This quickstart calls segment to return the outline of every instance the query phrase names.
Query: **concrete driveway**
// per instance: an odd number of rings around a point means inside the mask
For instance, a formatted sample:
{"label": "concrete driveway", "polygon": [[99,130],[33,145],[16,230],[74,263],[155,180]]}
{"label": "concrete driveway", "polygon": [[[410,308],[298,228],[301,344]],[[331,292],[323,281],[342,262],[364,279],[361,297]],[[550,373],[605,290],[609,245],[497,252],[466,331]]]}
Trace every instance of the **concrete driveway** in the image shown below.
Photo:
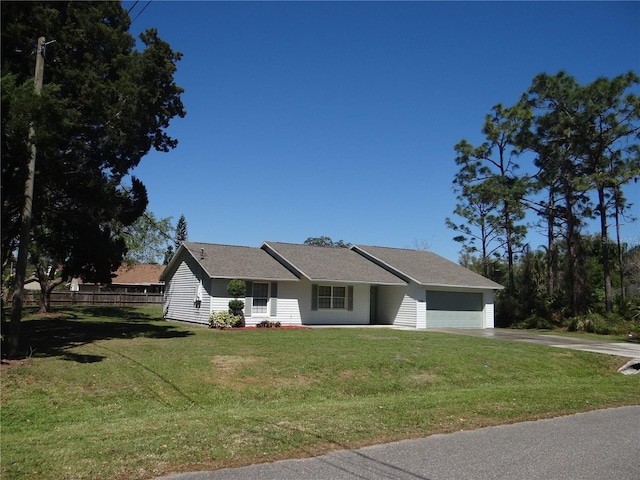
{"label": "concrete driveway", "polygon": [[532,343],[551,347],[572,349],[619,356],[631,358],[640,358],[640,344],[636,343],[610,342],[549,334],[545,334],[530,332],[525,330],[503,329],[452,329],[439,329],[429,330],[453,334],[466,335],[501,340],[505,340]]}

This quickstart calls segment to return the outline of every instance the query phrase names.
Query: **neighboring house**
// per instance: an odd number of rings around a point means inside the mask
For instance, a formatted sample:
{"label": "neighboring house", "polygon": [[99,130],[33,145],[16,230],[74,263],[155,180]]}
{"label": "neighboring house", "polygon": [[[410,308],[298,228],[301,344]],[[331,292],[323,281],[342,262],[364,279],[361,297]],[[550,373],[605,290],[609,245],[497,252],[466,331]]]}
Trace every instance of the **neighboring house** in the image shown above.
{"label": "neighboring house", "polygon": [[247,285],[244,314],[247,326],[255,325],[263,320],[279,321],[283,325],[358,325],[381,324],[418,328],[459,327],[494,328],[493,296],[502,286],[431,252],[381,247],[355,246],[348,248],[327,248],[266,241],[260,248],[185,242],[178,249],[160,277],[166,284],[164,314],[166,319],[206,324],[211,312],[228,311],[227,283],[232,279],[243,279]]}
{"label": "neighboring house", "polygon": [[27,278],[24,283],[24,290],[33,291],[40,291],[41,287],[38,279],[36,276],[32,276],[28,278]]}
{"label": "neighboring house", "polygon": [[91,283],[83,283],[81,279],[73,279],[70,285],[71,291],[110,291],[124,293],[164,293],[164,282],[159,280],[160,276],[165,269],[164,265],[139,264],[135,265],[130,265],[122,264],[113,275],[111,283],[106,285]]}

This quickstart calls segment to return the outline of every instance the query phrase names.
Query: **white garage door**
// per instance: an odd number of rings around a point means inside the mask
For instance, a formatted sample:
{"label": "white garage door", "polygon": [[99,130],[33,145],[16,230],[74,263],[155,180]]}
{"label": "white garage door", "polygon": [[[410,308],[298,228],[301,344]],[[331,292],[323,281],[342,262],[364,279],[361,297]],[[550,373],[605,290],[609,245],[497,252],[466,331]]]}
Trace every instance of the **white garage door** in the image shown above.
{"label": "white garage door", "polygon": [[482,293],[471,293],[426,291],[427,315],[427,328],[440,328],[449,327],[472,328],[483,328],[483,297]]}

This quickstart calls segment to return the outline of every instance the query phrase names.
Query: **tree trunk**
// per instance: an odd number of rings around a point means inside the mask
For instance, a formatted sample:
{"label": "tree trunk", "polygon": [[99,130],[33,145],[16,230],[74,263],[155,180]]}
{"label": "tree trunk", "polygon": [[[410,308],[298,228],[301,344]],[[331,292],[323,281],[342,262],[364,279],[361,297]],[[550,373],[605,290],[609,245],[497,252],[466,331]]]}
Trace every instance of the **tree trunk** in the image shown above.
{"label": "tree trunk", "polygon": [[617,253],[618,261],[618,265],[620,278],[621,294],[622,300],[626,300],[626,293],[624,273],[623,264],[623,255],[620,231],[619,207],[618,198],[619,193],[618,191],[618,187],[616,187],[614,193],[615,218],[616,232]]}
{"label": "tree trunk", "polygon": [[567,263],[566,282],[569,295],[569,304],[571,308],[572,315],[578,315],[584,312],[585,308],[584,296],[585,286],[585,282],[580,254],[580,248],[579,221],[575,214],[574,207],[575,203],[572,190],[569,189],[565,194],[567,223],[566,239],[567,241]]}
{"label": "tree trunk", "polygon": [[511,223],[508,204],[509,203],[505,202],[504,211],[504,219],[506,243],[507,249],[508,271],[508,284],[507,291],[509,295],[513,295],[515,290],[515,281],[513,259],[513,243]]}
{"label": "tree trunk", "polygon": [[40,295],[40,306],[38,312],[38,314],[42,314],[50,312],[50,301],[47,299],[51,297],[47,295],[46,289],[43,289],[41,284]]}
{"label": "tree trunk", "polygon": [[598,188],[598,196],[600,216],[601,235],[602,255],[602,261],[604,278],[605,298],[605,307],[607,313],[612,313],[613,309],[611,275],[610,267],[609,248],[608,234],[605,199],[604,187],[600,186]]}
{"label": "tree trunk", "polygon": [[40,307],[38,313],[41,314],[48,313],[50,310],[50,303],[49,299],[50,297],[47,293],[48,280],[48,276],[43,267],[38,255],[33,254],[31,258],[34,265],[36,269],[36,273],[40,286]]}
{"label": "tree trunk", "polygon": [[32,254],[32,261],[35,266],[38,279],[40,286],[40,307],[38,313],[42,314],[51,312],[51,293],[55,287],[61,284],[64,279],[61,277],[55,278],[56,267],[53,267],[49,270],[45,271],[45,267],[37,254]]}
{"label": "tree trunk", "polygon": [[554,210],[555,206],[554,191],[550,190],[548,207],[547,212],[547,239],[548,243],[547,258],[547,293],[550,299],[555,295],[557,273],[555,231],[555,215]]}
{"label": "tree trunk", "polygon": [[481,256],[482,254],[482,260],[483,276],[489,279],[489,260],[487,254],[488,248],[487,244],[487,240],[486,225],[484,224],[485,220],[483,218],[483,223],[481,229],[482,251]]}
{"label": "tree trunk", "polygon": [[[9,336],[9,357],[16,357],[19,346],[20,330],[20,324],[22,313],[24,286],[31,230],[32,212],[35,177],[36,156],[35,133],[34,126],[30,123],[29,130],[29,137],[31,153],[27,166],[27,175],[24,193],[24,203],[22,212],[21,227],[15,280],[16,284],[13,299]],[[44,53],[45,37],[38,37],[34,83],[35,92],[39,95],[42,89],[44,66]]]}
{"label": "tree trunk", "polygon": [[41,290],[41,301],[39,313],[47,313],[51,312],[51,293],[56,287],[62,283],[63,279],[62,277],[55,278],[57,279],[50,280],[46,282],[46,287]]}

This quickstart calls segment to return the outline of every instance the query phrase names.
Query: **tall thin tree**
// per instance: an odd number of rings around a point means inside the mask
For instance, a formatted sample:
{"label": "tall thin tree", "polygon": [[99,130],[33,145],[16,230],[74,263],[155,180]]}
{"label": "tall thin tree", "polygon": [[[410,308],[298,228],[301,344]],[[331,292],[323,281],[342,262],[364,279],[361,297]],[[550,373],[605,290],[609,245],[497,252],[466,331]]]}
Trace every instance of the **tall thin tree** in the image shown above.
{"label": "tall thin tree", "polygon": [[[515,288],[514,269],[514,259],[517,248],[521,247],[527,230],[523,222],[525,211],[522,200],[529,188],[529,178],[519,173],[520,166],[517,162],[516,138],[522,130],[527,128],[530,115],[530,110],[519,105],[507,109],[499,104],[492,108],[492,112],[486,116],[482,131],[487,141],[475,148],[464,139],[454,147],[457,152],[456,163],[461,167],[454,180],[460,201],[464,196],[476,194],[481,191],[484,207],[492,205],[491,212],[482,212],[483,217],[488,215],[494,225],[494,230],[506,257],[508,268],[508,293],[513,293]],[[460,226],[456,227],[451,221],[447,224],[455,230],[460,230]],[[468,207],[457,211],[468,212]],[[482,204],[475,202],[478,207]]]}

